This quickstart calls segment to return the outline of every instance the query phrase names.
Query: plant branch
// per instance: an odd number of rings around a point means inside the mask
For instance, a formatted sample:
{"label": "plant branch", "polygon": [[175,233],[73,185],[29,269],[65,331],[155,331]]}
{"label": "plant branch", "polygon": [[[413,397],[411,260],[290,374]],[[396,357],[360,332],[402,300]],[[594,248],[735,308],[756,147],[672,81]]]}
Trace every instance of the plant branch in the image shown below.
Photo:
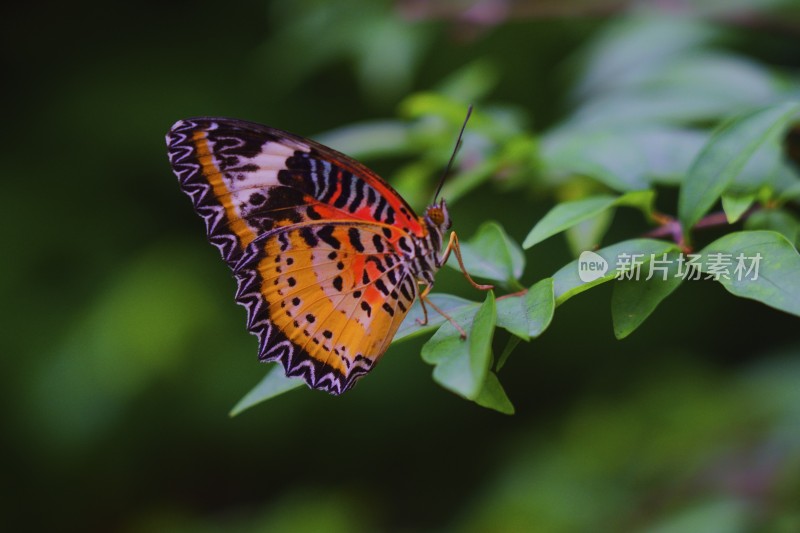
{"label": "plant branch", "polygon": [[[653,217],[660,225],[656,228],[644,234],[644,236],[658,238],[669,237],[683,250],[687,252],[690,251],[690,247],[686,244],[682,225],[677,219],[671,216],[660,213],[654,213]],[[693,226],[693,230],[725,226],[729,225],[725,211],[719,211],[707,215],[701,219]],[[739,220],[744,220],[761,208],[757,206],[752,206],[741,216]]]}

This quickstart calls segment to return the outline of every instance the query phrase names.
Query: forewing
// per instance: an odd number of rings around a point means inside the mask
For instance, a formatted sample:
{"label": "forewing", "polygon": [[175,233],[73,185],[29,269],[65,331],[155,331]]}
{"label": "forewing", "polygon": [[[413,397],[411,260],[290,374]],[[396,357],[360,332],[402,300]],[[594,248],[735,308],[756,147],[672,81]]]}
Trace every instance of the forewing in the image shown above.
{"label": "forewing", "polygon": [[205,221],[209,240],[219,249],[225,261],[233,268],[238,264],[246,247],[260,236],[280,227],[317,221],[336,220],[376,222],[397,226],[407,233],[423,235],[425,231],[410,207],[383,179],[363,165],[349,157],[327,147],[280,130],[253,123],[231,119],[213,118],[197,118],[177,122],[167,135],[169,158],[183,191],[192,199],[195,209]]}

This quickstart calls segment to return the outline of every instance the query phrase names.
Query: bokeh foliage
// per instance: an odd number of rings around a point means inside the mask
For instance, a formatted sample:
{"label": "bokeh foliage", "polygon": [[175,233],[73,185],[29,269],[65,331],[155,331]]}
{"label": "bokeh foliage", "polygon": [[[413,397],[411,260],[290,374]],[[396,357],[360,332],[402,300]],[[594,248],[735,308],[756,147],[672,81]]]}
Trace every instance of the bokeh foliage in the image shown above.
{"label": "bokeh foliage", "polygon": [[[659,305],[628,309],[643,291],[623,282],[576,286],[569,264],[582,249],[629,246],[675,252],[668,240],[646,238],[664,212],[691,223],[715,209],[738,221],[691,234],[696,251],[717,241],[735,250],[762,236],[791,262],[798,238],[797,169],[785,156],[798,149],[785,141],[792,118],[771,120],[747,159],[726,175],[712,203],[691,205],[680,185],[687,173],[703,173],[702,152],[731,124],[800,99],[798,9],[790,2],[699,3],[678,13],[587,2],[561,13],[536,2],[486,3],[500,12],[452,2],[246,2],[230,8],[204,3],[122,6],[19,8],[4,28],[11,133],[5,143],[3,234],[7,252],[0,289],[4,304],[2,452],[7,497],[0,500],[0,515],[9,526],[86,530],[265,531],[411,529],[589,531],[604,523],[612,530],[705,531],[796,530],[800,525],[800,375],[796,316],[798,273],[781,270],[785,313],[735,295],[753,289],[706,281],[655,290]],[[422,346],[431,336],[406,329],[375,371],[340,399],[299,389],[229,419],[225,413],[267,370],[255,362],[255,341],[243,331],[244,312],[232,303],[233,283],[168,169],[162,136],[175,119],[198,115],[237,116],[311,136],[361,159],[388,178],[419,209],[423,208],[447,159],[468,102],[477,105],[456,168],[444,191],[457,229],[482,276],[497,280],[496,295],[477,294],[454,269],[444,269],[437,278],[438,303],[498,311],[478,325],[492,331],[492,367],[475,360],[472,382],[453,383],[426,363],[441,361]],[[499,236],[532,247],[501,262],[479,265],[483,246],[497,246]],[[436,385],[445,381],[482,405],[517,414],[509,418],[461,400]],[[500,298],[526,286],[537,299]],[[559,223],[529,235],[547,216]],[[536,321],[516,320],[527,311]]]}

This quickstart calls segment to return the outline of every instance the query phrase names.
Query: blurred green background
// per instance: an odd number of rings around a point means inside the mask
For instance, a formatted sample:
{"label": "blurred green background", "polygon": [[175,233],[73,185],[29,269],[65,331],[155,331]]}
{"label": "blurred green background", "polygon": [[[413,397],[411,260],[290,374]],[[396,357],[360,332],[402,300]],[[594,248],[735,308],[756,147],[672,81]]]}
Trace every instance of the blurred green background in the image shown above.
{"label": "blurred green background", "polygon": [[[573,2],[306,0],[291,2],[84,4],[18,5],[2,21],[6,130],[3,143],[3,324],[1,365],[3,496],[0,503],[2,529],[117,531],[800,531],[800,346],[797,319],[752,301],[734,298],[714,282],[685,284],[630,339],[614,340],[609,311],[610,286],[599,287],[560,307],[548,332],[519,350],[499,374],[518,413],[510,417],[480,408],[436,386],[418,354],[424,338],[394,345],[373,373],[342,397],[300,389],[229,419],[227,412],[265,373],[256,358],[256,340],[244,331],[245,311],[233,303],[234,282],[179,188],[167,162],[163,135],[176,119],[200,115],[233,116],[320,138],[359,157],[399,187],[422,210],[434,185],[421,178],[439,171],[454,140],[452,123],[435,120],[437,113],[461,114],[470,101],[499,129],[480,153],[502,154],[508,131],[544,147],[559,132],[582,131],[586,124],[624,128],[667,126],[698,134],[746,106],[800,94],[800,8],[794,2]],[[582,179],[555,178],[535,154],[525,151],[525,172],[491,172],[457,194],[459,170],[452,176],[452,216],[460,235],[469,236],[485,220],[499,220],[518,242],[554,203],[589,185]],[[554,238],[528,252],[527,283],[551,274],[573,257],[563,238]],[[647,229],[638,216],[619,212],[605,243],[637,236]],[[445,270],[437,278],[444,291],[480,300],[455,271]],[[675,188],[664,187],[660,197],[674,213]],[[451,106],[421,113],[422,100]],[[471,164],[464,150],[461,171]]]}

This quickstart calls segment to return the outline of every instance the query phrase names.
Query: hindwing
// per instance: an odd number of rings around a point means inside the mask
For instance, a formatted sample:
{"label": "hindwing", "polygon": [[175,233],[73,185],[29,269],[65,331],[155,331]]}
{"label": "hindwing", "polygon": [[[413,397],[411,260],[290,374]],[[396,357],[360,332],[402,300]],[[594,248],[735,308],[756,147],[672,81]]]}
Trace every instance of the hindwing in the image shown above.
{"label": "hindwing", "polygon": [[239,282],[237,300],[248,309],[248,328],[260,338],[259,357],[262,361],[280,361],[289,376],[302,376],[311,387],[338,395],[352,386],[357,378],[369,371],[386,350],[416,296],[416,280],[392,244],[404,236],[401,231],[384,224],[339,222],[323,224],[319,223],[277,229],[264,240],[253,244],[237,275]]}

